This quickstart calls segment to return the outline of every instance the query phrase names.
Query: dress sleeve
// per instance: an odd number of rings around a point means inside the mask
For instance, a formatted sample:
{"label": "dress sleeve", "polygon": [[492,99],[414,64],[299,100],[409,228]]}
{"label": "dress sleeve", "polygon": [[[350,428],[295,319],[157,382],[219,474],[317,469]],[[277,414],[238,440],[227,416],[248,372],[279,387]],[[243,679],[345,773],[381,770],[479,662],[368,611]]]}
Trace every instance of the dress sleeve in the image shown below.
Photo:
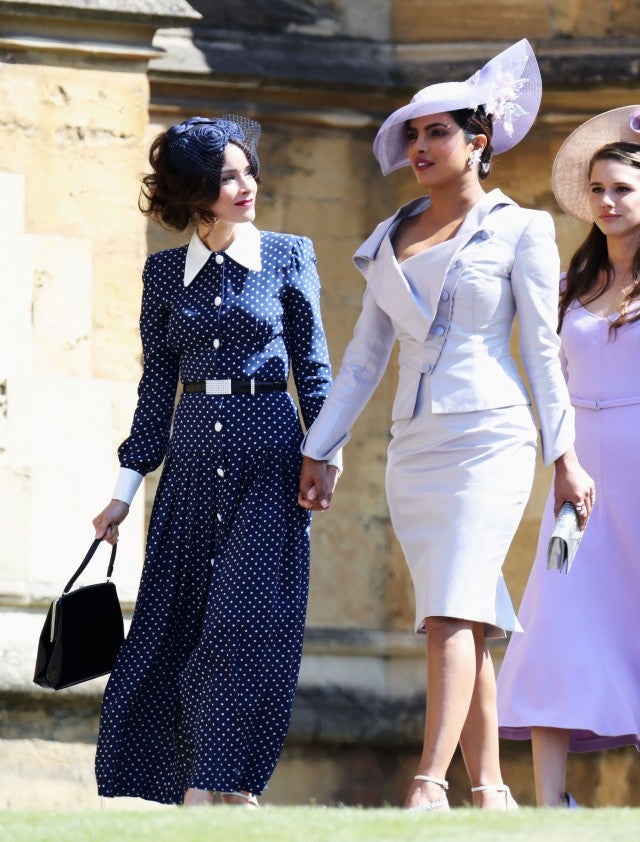
{"label": "dress sleeve", "polygon": [[140,322],[140,330],[143,352],[143,372],[138,389],[138,400],[129,437],[120,445],[118,453],[121,466],[142,475],[156,469],[165,457],[169,440],[179,374],[179,356],[169,349],[167,335],[169,306],[163,294],[162,285],[158,283],[158,271],[155,265],[156,255],[151,255],[147,260],[143,273],[143,291]]}
{"label": "dress sleeve", "polygon": [[318,460],[329,459],[350,439],[350,430],[378,385],[386,369],[395,340],[395,331],[390,318],[377,304],[371,291],[368,287],[364,294],[362,310],[355,327],[353,337],[345,352],[340,370],[318,417],[307,433],[302,445],[302,453]]}
{"label": "dress sleeve", "polygon": [[332,383],[330,362],[320,309],[320,281],[318,276],[316,259],[312,243],[308,238],[301,237],[297,239],[293,248],[291,262],[288,268],[283,302],[285,341],[290,360],[302,415],[305,427],[310,427],[318,414]]}
{"label": "dress sleeve", "polygon": [[574,443],[574,415],[559,358],[560,340],[557,331],[559,280],[559,259],[552,218],[545,212],[536,212],[521,236],[517,246],[511,277],[519,321],[521,356],[534,399],[540,424],[544,463],[549,464],[567,451]]}

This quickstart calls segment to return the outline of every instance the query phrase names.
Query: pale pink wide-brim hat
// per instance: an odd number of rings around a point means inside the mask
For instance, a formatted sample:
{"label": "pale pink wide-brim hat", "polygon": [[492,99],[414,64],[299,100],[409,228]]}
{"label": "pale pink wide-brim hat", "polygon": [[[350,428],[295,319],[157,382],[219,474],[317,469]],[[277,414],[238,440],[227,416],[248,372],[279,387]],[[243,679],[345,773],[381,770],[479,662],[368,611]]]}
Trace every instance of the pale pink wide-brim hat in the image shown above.
{"label": "pale pink wide-brim hat", "polygon": [[588,223],[594,222],[589,203],[589,165],[594,154],[606,144],[623,141],[640,145],[640,105],[636,104],[613,109],[593,117],[574,130],[565,140],[555,158],[552,170],[552,188],[557,202],[564,211],[578,220]]}
{"label": "pale pink wide-brim hat", "polygon": [[430,85],[417,92],[409,103],[392,113],[381,126],[373,145],[373,151],[385,175],[409,164],[405,125],[408,120],[433,114],[461,109],[475,109],[481,104],[493,117],[493,153],[498,154],[512,148],[526,135],[534,121],[540,105],[542,87],[539,69],[532,47],[526,39],[522,39],[493,58],[467,80],[462,82],[447,82]]}

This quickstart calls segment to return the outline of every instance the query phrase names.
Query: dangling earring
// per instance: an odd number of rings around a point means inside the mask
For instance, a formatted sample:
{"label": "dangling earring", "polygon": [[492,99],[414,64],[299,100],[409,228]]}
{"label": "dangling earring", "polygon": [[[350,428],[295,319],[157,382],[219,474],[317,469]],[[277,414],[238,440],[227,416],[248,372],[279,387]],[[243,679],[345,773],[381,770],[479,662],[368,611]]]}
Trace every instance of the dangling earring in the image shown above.
{"label": "dangling earring", "polygon": [[480,163],[482,155],[482,150],[476,147],[470,154],[467,160],[468,167],[472,167],[477,165]]}

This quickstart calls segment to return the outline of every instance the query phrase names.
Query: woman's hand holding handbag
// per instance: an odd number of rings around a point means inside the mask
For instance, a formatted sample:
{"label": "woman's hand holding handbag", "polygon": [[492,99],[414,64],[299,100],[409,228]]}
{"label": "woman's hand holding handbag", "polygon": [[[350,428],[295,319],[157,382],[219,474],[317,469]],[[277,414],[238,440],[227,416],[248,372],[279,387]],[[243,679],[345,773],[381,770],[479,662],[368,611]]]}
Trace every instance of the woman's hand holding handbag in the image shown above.
{"label": "woman's hand holding handbag", "polygon": [[547,568],[556,570],[568,574],[578,549],[583,532],[580,528],[580,522],[574,504],[566,502],[561,507],[548,543],[547,552]]}
{"label": "woman's hand holding handbag", "polygon": [[109,673],[113,667],[118,651],[124,640],[124,628],[121,608],[114,583],[110,581],[115,561],[117,545],[112,546],[106,582],[90,585],[71,591],[73,585],[89,563],[101,542],[96,539],[59,597],[54,600],[49,609],[39,640],[34,678],[34,682],[40,686],[57,690]]}

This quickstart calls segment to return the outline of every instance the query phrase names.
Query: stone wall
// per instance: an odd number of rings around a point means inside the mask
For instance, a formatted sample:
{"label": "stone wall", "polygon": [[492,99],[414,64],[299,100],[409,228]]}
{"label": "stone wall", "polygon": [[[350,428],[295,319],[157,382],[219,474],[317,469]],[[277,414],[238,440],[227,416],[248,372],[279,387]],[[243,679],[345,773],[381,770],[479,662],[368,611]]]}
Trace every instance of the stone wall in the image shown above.
{"label": "stone wall", "polygon": [[634,0],[552,0],[545,2],[526,0],[422,0],[403,0],[393,3],[392,18],[393,39],[402,42],[447,42],[466,41],[471,31],[477,41],[490,41],[498,37],[507,41],[526,37],[532,41],[538,39],[588,37],[599,39],[605,36],[626,36],[640,28],[640,9]]}
{"label": "stone wall", "polygon": [[[146,253],[146,224],[136,208],[149,110],[148,60],[159,53],[150,45],[156,26],[181,21],[180,15],[158,15],[160,4],[142,0],[129,4],[116,0],[60,2],[0,2],[2,65],[0,69],[0,196],[0,247],[3,269],[0,279],[0,382],[3,396],[0,450],[1,498],[13,503],[2,507],[0,527],[6,539],[0,560],[0,592],[9,603],[37,603],[60,589],[92,538],[90,519],[108,500],[117,467],[116,448],[129,428],[140,367],[140,343],[137,333],[141,266]],[[144,506],[140,501],[126,525],[130,550],[119,566],[124,600],[134,600],[141,567]]]}

